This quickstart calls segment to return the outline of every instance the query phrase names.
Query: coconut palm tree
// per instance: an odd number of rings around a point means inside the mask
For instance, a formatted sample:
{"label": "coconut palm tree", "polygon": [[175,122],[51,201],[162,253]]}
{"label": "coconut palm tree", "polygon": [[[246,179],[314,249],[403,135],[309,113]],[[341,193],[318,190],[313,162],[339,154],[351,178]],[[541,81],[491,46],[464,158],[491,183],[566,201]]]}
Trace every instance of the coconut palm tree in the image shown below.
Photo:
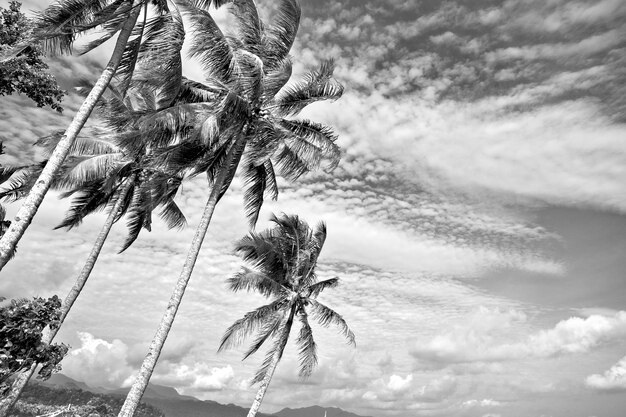
{"label": "coconut palm tree", "polygon": [[259,233],[252,232],[238,243],[235,250],[251,267],[244,267],[227,282],[232,291],[255,291],[272,300],[269,304],[260,307],[246,314],[227,329],[219,347],[218,351],[241,344],[249,336],[256,332],[256,338],[244,355],[243,360],[255,353],[268,341],[272,342],[264,361],[251,383],[261,383],[247,417],[254,417],[258,411],[274,372],[282,356],[295,321],[300,321],[300,330],[296,339],[300,366],[299,375],[303,378],[309,377],[317,362],[316,346],[309,320],[309,316],[324,326],[337,325],[350,344],[355,344],[355,337],[342,317],[338,313],[316,300],[318,296],[324,289],[338,286],[339,278],[334,278],[318,281],[315,271],[318,258],[326,238],[326,225],[322,223],[312,230],[306,222],[293,215],[282,215],[271,219],[276,226]]}
{"label": "coconut palm tree", "polygon": [[[162,23],[170,19],[168,0],[58,0],[39,16],[36,34],[48,52],[69,53],[77,36],[100,27],[102,36],[86,45],[83,52],[96,48],[119,33],[109,62],[74,117],[22,205],[10,227],[0,241],[0,270],[4,267],[44,198],[57,172],[61,167],[79,133],[115,74],[121,79],[124,93],[129,84],[138,61],[144,49],[144,39],[150,39],[154,41],[159,37],[154,34],[171,36],[178,34],[167,30],[168,26]],[[165,50],[165,56],[172,56],[166,52],[168,48],[178,48],[178,42],[160,42],[160,48]],[[196,0],[198,4],[207,5],[212,4],[220,6],[225,0]],[[154,71],[153,76],[160,72]]]}
{"label": "coconut palm tree", "polygon": [[[160,214],[169,228],[182,227],[185,223],[185,218],[173,199],[181,183],[184,171],[189,167],[185,164],[163,166],[156,163],[152,155],[153,148],[178,140],[176,133],[157,123],[159,109],[155,108],[157,102],[164,102],[152,91],[145,91],[138,97],[135,91],[123,99],[114,87],[110,86],[112,92],[111,97],[102,97],[98,111],[106,128],[95,129],[91,136],[77,138],[57,178],[52,184],[55,189],[67,189],[62,197],[74,196],[71,208],[63,221],[57,228],[72,228],[79,225],[85,217],[93,212],[109,208],[109,212],[87,259],[62,305],[58,326],[44,334],[43,343],[51,343],[86,283],[114,223],[126,215],[129,233],[120,252],[128,248],[136,239],[142,227],[150,230],[152,213],[158,206],[162,208]],[[0,413],[8,410],[17,399],[36,368],[35,363],[32,368],[17,377],[12,385],[10,395],[0,402]],[[38,144],[50,153],[63,133],[59,133],[38,140]],[[9,189],[4,193],[16,195],[29,182],[15,180],[13,190]]]}
{"label": "coconut palm tree", "polygon": [[343,94],[343,87],[331,77],[335,65],[330,61],[323,62],[318,69],[310,72],[300,81],[286,85],[291,77],[291,61],[289,55],[299,24],[300,9],[295,0],[280,0],[274,25],[267,25],[260,20],[253,0],[235,0],[230,9],[237,22],[237,34],[225,36],[206,9],[195,7],[187,0],[175,0],[176,3],[187,17],[193,31],[190,52],[191,57],[198,59],[205,70],[207,83],[185,80],[180,98],[195,104],[209,103],[197,131],[197,138],[168,149],[166,159],[191,154],[198,156],[194,173],[207,173],[211,190],[182,269],[156,333],[119,415],[126,417],[132,416],[146,388],[175,317],[194,267],[216,205],[227,190],[239,166],[245,181],[244,198],[246,213],[251,225],[255,224],[265,196],[276,198],[278,193],[275,171],[288,179],[294,180],[327,162],[326,169],[333,169],[339,161],[340,151],[335,143],[336,137],[329,127],[307,120],[291,119],[309,104],[322,100],[335,100]]}

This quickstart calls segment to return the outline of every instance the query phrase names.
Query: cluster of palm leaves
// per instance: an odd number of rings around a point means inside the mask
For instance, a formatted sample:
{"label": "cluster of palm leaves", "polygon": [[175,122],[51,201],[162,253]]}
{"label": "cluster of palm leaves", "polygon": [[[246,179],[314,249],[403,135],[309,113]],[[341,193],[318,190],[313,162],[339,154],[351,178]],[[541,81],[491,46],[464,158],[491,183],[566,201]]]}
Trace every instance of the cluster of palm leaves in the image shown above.
{"label": "cluster of palm leaves", "polygon": [[[153,212],[157,210],[169,228],[182,227],[187,221],[174,200],[178,189],[187,178],[205,174],[209,181],[207,202],[172,296],[144,361],[119,416],[132,416],[145,390],[186,289],[216,205],[228,189],[237,171],[244,179],[244,208],[251,227],[256,224],[264,199],[278,197],[277,174],[292,181],[319,167],[335,168],[340,155],[332,129],[309,120],[292,118],[314,101],[339,99],[344,89],[333,77],[333,61],[326,61],[297,82],[291,82],[290,51],[299,25],[300,9],[295,0],[280,0],[274,23],[268,25],[259,18],[254,0],[59,0],[40,15],[36,34],[50,52],[70,53],[77,35],[97,29],[102,35],[85,46],[82,51],[94,49],[118,34],[112,58],[95,85],[80,85],[86,99],[66,131],[57,132],[37,141],[49,157],[44,163],[23,167],[3,168],[0,177],[4,182],[0,198],[25,200],[12,224],[3,221],[0,245],[0,269],[6,264],[49,188],[60,190],[62,197],[72,197],[72,206],[58,228],[74,228],[91,212],[109,211],[91,252],[62,306],[61,324],[86,283],[113,224],[126,217],[128,235],[121,252],[133,244],[142,229],[150,230]],[[266,340],[276,339],[256,380],[264,383],[252,409],[255,413],[283,351],[295,317],[302,326],[297,341],[303,361],[302,375],[308,375],[316,363],[315,346],[308,320],[308,309],[322,325],[339,324],[350,341],[355,339],[339,315],[315,300],[320,291],[337,284],[337,279],[317,282],[314,268],[326,234],[323,225],[313,231],[298,217],[274,218],[277,228],[242,239],[236,250],[254,266],[231,279],[232,289],[254,289],[276,299],[258,315],[248,316],[228,330],[221,348],[241,339],[242,334],[260,329],[260,336],[246,356],[256,352]],[[193,81],[182,76],[181,50],[185,34],[191,35],[189,55],[202,65],[206,81]],[[233,33],[224,34],[208,10],[228,3],[236,24]],[[9,398],[0,400],[0,417],[5,415],[34,371],[34,367],[17,378]],[[82,129],[93,110],[99,123]],[[56,329],[46,335],[48,344],[56,335]]]}

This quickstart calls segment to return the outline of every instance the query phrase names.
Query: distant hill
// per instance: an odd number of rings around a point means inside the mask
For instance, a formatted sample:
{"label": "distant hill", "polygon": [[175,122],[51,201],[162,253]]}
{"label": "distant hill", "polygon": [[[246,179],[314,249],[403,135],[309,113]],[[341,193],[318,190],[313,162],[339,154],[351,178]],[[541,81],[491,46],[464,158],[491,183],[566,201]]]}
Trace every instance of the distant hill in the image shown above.
{"label": "distant hill", "polygon": [[328,408],[317,406],[309,406],[311,407],[299,408],[296,409],[286,408],[272,415],[276,417],[324,417],[326,414],[326,417],[364,417],[335,407],[328,407]]}
{"label": "distant hill", "polygon": [[[175,388],[153,384],[149,384],[142,399],[143,402],[158,409],[164,413],[165,417],[245,417],[249,409],[232,404],[224,405],[211,400],[203,401],[191,396],[181,395]],[[108,390],[101,388],[93,388],[82,382],[74,380],[62,374],[55,374],[48,380],[42,383],[48,387],[57,387],[65,389],[79,389],[93,393],[105,394],[109,396],[121,399],[125,398],[129,390],[128,388],[122,388],[114,390]],[[258,417],[272,417],[268,414],[258,413]]]}
{"label": "distant hill", "polygon": [[[234,404],[225,405],[209,400],[200,400],[194,397],[180,394],[175,388],[153,384],[149,384],[142,401],[164,413],[165,417],[243,417],[247,415],[248,409]],[[62,374],[54,374],[49,380],[41,383],[48,387],[56,387],[66,389],[78,389],[96,394],[101,394],[122,399],[127,395],[129,388],[124,388],[109,390],[100,387],[94,388],[82,382],[74,380]],[[338,408],[327,408],[316,406],[295,409],[286,408],[274,414],[258,413],[257,417],[324,417],[325,412],[327,417],[363,417]]]}

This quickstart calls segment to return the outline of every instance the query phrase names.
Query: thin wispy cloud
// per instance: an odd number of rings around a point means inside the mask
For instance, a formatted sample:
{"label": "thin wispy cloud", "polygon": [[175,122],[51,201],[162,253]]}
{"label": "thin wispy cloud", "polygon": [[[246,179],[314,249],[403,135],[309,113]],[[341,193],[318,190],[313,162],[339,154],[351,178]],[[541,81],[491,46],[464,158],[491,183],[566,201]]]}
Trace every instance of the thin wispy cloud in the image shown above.
{"label": "thin wispy cloud", "polygon": [[[319,340],[320,366],[304,384],[294,373],[297,352],[288,348],[261,411],[315,404],[340,407],[370,416],[513,416],[548,415],[569,417],[567,406],[573,403],[585,415],[621,416],[624,384],[623,342],[626,335],[626,319],[612,289],[597,288],[623,272],[624,224],[626,212],[626,4],[619,0],[449,1],[445,2],[325,0],[303,3],[302,25],[293,51],[295,77],[329,56],[337,61],[336,75],[347,87],[342,100],[312,106],[303,116],[335,127],[344,158],[333,173],[318,173],[292,184],[280,179],[280,200],[266,202],[256,229],[268,227],[269,213],[296,213],[309,222],[327,221],[329,234],[319,265],[320,277],[340,277],[341,285],[323,301],[340,310],[357,335],[357,349],[350,349],[332,330],[313,328]],[[191,225],[178,233],[169,231],[157,221],[125,254],[116,255],[125,235],[123,224],[116,225],[83,295],[79,299],[59,337],[73,346],[63,372],[92,385],[112,387],[128,384],[139,365],[174,284],[207,195],[206,180],[198,179],[184,184],[177,198]],[[223,281],[240,267],[232,243],[247,233],[242,203],[242,182],[238,178],[218,206],[203,251],[154,380],[199,398],[244,405],[251,402],[255,390],[248,385],[260,358],[240,362],[242,352],[216,353],[220,336],[229,324],[262,300],[255,295],[229,293]],[[18,248],[18,256],[4,270],[0,294],[15,297],[66,293],[104,218],[98,214],[71,232],[50,230],[62,219],[65,206],[51,193]],[[21,97],[2,97],[0,127],[6,149],[3,163],[30,163],[42,159],[32,142],[38,137],[64,128],[81,101],[72,93],[64,101],[65,115],[34,108]],[[77,78],[92,77],[105,62],[107,49],[94,55],[57,58],[50,64],[66,88]],[[199,79],[203,76],[196,62],[185,60],[185,75]],[[607,225],[598,236],[584,227],[605,216]],[[271,18],[275,4],[259,0],[261,13]],[[513,280],[523,281],[524,295],[507,291]],[[567,293],[551,303],[542,292]],[[25,0],[26,10],[44,5]],[[219,23],[232,25],[221,11]],[[579,217],[565,216],[573,209]]]}

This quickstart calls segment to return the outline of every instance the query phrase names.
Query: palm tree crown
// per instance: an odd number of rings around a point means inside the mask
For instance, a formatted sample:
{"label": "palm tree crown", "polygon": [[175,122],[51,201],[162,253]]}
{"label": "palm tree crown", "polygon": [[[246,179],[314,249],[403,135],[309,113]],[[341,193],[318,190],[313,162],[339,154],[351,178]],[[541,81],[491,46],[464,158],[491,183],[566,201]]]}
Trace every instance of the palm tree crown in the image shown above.
{"label": "palm tree crown", "polygon": [[236,251],[251,267],[244,267],[227,282],[232,291],[255,291],[271,299],[271,302],[248,313],[228,328],[222,339],[219,350],[240,344],[251,334],[256,333],[256,337],[244,355],[244,359],[255,353],[268,340],[273,339],[274,343],[261,367],[253,379],[253,383],[262,382],[271,366],[275,353],[281,358],[293,322],[297,319],[300,324],[300,331],[296,340],[299,358],[299,376],[304,377],[309,376],[317,363],[316,345],[309,321],[309,316],[323,326],[336,325],[350,344],[355,344],[355,337],[343,318],[336,312],[318,301],[317,297],[326,288],[336,287],[340,281],[337,277],[318,281],[315,269],[318,258],[326,237],[326,228],[324,223],[320,223],[313,229],[297,216],[282,215],[271,219],[276,226],[259,233],[252,232],[237,243]]}
{"label": "palm tree crown", "polygon": [[[128,96],[122,97],[115,87],[109,85],[110,95],[102,97],[97,111],[101,124],[89,130],[87,135],[79,136],[71,149],[69,157],[53,186],[58,189],[66,190],[60,197],[74,196],[71,208],[63,221],[57,228],[72,228],[79,225],[87,215],[114,205],[118,198],[125,199],[116,214],[116,221],[126,214],[128,218],[129,235],[121,251],[129,247],[137,237],[142,227],[150,231],[152,220],[151,212],[161,206],[160,215],[170,228],[185,226],[186,220],[174,199],[190,162],[179,161],[177,165],[161,163],[152,156],[157,149],[180,139],[159,121],[159,110],[156,103],[163,102],[162,96],[149,88],[131,89]],[[37,141],[47,151],[51,151],[61,137],[62,131]]]}
{"label": "palm tree crown", "polygon": [[[229,10],[237,21],[235,34],[224,34],[207,11],[193,6],[186,0],[175,0],[188,17],[193,35],[188,54],[200,62],[206,74],[206,83],[184,80],[179,99],[194,108],[199,122],[196,138],[170,150],[171,155],[195,153],[198,158],[195,173],[206,172],[213,184],[219,171],[229,170],[229,178],[221,187],[224,193],[240,164],[245,184],[244,195],[246,213],[251,225],[255,224],[266,193],[271,198],[277,198],[276,172],[290,180],[294,180],[326,163],[326,169],[332,169],[339,163],[340,151],[335,142],[337,137],[330,127],[305,119],[297,120],[292,118],[308,105],[321,100],[335,100],[342,96],[343,86],[332,77],[334,63],[330,60],[322,62],[318,69],[309,72],[298,82],[289,83],[292,67],[289,51],[294,41],[300,18],[300,8],[294,0],[283,0],[279,2],[274,25],[267,25],[259,17],[253,0],[233,1]],[[230,164],[226,162],[230,150],[237,154]],[[187,114],[183,113],[178,117],[187,119]]]}

